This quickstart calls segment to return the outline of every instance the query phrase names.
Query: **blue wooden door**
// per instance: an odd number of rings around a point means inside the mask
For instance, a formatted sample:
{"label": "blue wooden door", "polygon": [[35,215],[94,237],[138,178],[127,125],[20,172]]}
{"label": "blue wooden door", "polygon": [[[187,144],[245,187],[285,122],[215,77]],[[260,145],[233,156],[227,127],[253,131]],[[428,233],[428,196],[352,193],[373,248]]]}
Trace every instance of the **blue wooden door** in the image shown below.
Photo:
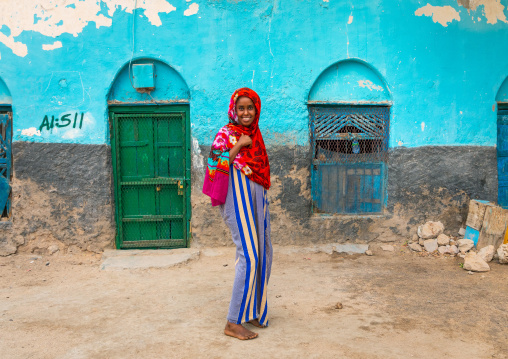
{"label": "blue wooden door", "polygon": [[11,149],[12,135],[12,117],[11,113],[0,113],[0,217],[9,217],[11,212],[11,187],[10,183],[12,175],[12,153]]}
{"label": "blue wooden door", "polygon": [[504,208],[508,208],[508,110],[498,110],[497,150],[498,183],[498,204]]}

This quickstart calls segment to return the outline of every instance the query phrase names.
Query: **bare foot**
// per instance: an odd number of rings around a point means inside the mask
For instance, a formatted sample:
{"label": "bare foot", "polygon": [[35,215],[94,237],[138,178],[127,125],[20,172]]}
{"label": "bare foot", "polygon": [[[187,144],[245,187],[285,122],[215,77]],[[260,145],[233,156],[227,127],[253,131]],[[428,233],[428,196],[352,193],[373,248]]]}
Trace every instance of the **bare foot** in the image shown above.
{"label": "bare foot", "polygon": [[247,329],[241,325],[239,324],[235,324],[228,322],[227,323],[224,332],[226,335],[231,336],[237,338],[241,340],[247,340],[257,338],[258,334]]}
{"label": "bare foot", "polygon": [[256,319],[258,318],[254,319],[248,322],[250,324],[256,327],[261,328],[266,328],[266,325],[262,325],[260,324],[258,319]]}

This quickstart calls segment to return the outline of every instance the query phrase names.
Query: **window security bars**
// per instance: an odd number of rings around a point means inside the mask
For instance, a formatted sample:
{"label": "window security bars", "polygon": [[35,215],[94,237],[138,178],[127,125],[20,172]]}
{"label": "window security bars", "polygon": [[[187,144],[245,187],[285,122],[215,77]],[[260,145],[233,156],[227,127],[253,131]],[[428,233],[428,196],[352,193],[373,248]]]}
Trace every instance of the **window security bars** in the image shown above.
{"label": "window security bars", "polygon": [[312,150],[312,178],[313,212],[325,213],[359,214],[364,213],[381,213],[384,205],[384,186],[386,174],[385,164],[387,157],[389,126],[389,107],[375,106],[309,106]]}

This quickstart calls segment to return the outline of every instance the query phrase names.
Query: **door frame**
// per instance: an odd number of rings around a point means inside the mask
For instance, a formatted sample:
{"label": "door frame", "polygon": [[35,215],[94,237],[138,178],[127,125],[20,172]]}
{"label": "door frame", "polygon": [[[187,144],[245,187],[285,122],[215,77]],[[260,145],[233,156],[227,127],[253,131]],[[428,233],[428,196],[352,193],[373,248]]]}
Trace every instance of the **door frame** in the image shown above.
{"label": "door frame", "polygon": [[[316,214],[346,216],[378,216],[386,214],[388,191],[388,165],[390,128],[392,112],[390,104],[380,103],[363,104],[345,103],[308,103],[309,127],[311,147],[311,177],[312,213]],[[383,111],[385,121],[382,139],[384,148],[382,158],[375,161],[348,162],[340,161],[322,162],[319,158],[315,158],[317,149],[317,141],[323,138],[316,134],[315,121],[315,115],[320,109],[335,110],[345,112],[357,113]],[[363,165],[367,169],[380,166],[380,211],[360,211],[352,212],[344,210],[343,212],[334,211],[330,212],[325,211],[320,208],[322,187],[319,184],[321,179],[319,166],[337,166],[337,168],[344,168],[346,174],[349,169],[356,168]],[[349,138],[334,137],[335,140],[346,140]],[[345,209],[346,205],[341,206]],[[328,136],[328,139],[333,139]]]}
{"label": "door frame", "polygon": [[[502,157],[506,158],[506,156],[500,156],[500,126],[500,117],[508,115],[508,103],[504,102],[497,102],[496,121],[496,156],[497,180],[497,188],[498,186],[497,195],[497,201],[498,205],[506,209],[508,208],[508,203],[500,203],[501,194],[501,190],[500,185],[502,180],[500,180],[500,172],[501,170],[499,158]],[[506,182],[502,183],[506,185]],[[507,188],[504,185],[503,188]]]}
{"label": "door frame", "polygon": [[191,205],[190,201],[191,187],[191,157],[190,108],[190,104],[179,104],[175,105],[108,105],[109,134],[112,157],[113,191],[114,197],[116,233],[115,238],[115,247],[118,249],[160,249],[181,248],[179,247],[154,247],[120,248],[120,234],[119,230],[120,226],[119,209],[117,203],[117,199],[119,198],[120,188],[117,178],[117,133],[118,129],[115,125],[114,114],[127,114],[131,113],[144,114],[160,114],[178,112],[183,112],[186,114],[185,125],[185,151],[186,155],[185,162],[185,167],[184,194],[186,198],[186,202],[184,206],[184,214],[183,219],[185,223],[184,227],[185,247],[189,248],[191,237]]}
{"label": "door frame", "polygon": [[[0,217],[3,220],[11,221],[12,209],[12,191],[13,169],[12,135],[13,131],[13,114],[11,105],[0,105],[0,115],[7,115],[6,127],[4,128],[5,138],[0,132],[0,138],[4,144],[6,148],[6,154],[5,158],[2,162],[0,169],[5,167],[5,178],[7,179],[8,187],[9,187],[6,202],[4,207],[0,209]],[[6,213],[6,216],[3,216],[4,212]]]}

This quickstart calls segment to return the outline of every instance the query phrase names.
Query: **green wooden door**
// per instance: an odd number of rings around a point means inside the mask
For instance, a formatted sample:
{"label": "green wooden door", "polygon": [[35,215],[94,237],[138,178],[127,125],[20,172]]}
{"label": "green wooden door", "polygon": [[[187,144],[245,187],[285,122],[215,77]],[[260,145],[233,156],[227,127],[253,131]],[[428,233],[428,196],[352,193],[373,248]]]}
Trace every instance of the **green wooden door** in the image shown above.
{"label": "green wooden door", "polygon": [[189,243],[190,225],[190,150],[189,111],[188,106],[167,106],[163,107],[126,107],[110,108],[111,130],[117,233],[116,248],[170,248],[187,247]]}

